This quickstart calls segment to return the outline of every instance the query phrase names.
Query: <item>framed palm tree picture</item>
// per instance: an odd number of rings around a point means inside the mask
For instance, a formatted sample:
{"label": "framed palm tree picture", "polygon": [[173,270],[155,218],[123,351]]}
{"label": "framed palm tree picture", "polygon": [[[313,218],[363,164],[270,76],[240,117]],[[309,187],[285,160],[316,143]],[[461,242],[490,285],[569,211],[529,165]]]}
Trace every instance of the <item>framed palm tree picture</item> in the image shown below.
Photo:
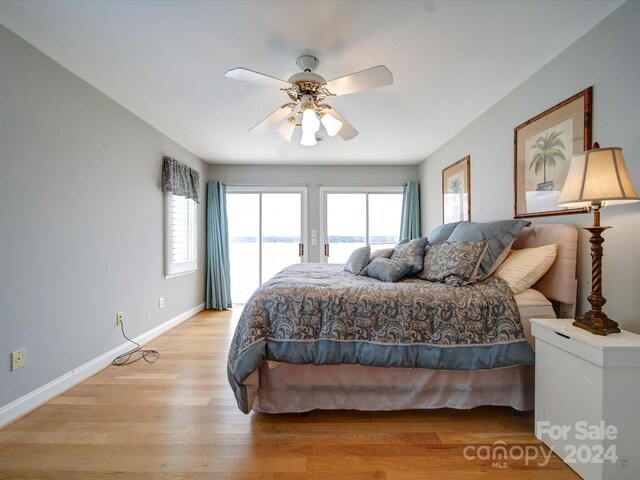
{"label": "framed palm tree picture", "polygon": [[514,133],[514,164],[515,218],[520,218],[585,212],[586,209],[570,209],[558,207],[556,203],[565,182],[572,156],[591,148],[591,108],[592,86],[563,101],[515,128]]}
{"label": "framed palm tree picture", "polygon": [[443,212],[443,224],[459,221],[470,221],[470,156],[467,156],[462,159],[445,168],[442,172]]}

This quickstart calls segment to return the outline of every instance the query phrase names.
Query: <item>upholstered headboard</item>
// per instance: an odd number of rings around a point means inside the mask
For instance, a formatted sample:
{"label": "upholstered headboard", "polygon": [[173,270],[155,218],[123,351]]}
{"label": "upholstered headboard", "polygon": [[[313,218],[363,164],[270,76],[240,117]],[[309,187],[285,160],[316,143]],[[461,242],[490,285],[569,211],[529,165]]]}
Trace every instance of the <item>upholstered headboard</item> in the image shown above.
{"label": "upholstered headboard", "polygon": [[573,318],[575,315],[577,288],[576,270],[578,231],[575,226],[567,224],[537,224],[523,229],[514,242],[512,249],[531,248],[554,243],[558,245],[556,260],[547,273],[532,287],[542,293],[550,300],[555,301],[556,311],[559,318]]}

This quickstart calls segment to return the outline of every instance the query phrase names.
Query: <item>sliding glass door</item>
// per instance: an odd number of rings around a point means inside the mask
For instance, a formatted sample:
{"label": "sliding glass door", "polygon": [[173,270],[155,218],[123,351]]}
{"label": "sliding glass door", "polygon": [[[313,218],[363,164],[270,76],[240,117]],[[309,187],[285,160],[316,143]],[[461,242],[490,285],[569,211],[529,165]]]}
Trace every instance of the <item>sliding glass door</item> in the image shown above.
{"label": "sliding glass door", "polygon": [[249,296],[261,283],[261,279],[259,267],[260,263],[260,194],[229,193],[229,186],[227,192],[227,210],[229,234],[229,245],[231,288],[231,298],[236,303],[245,303]]}
{"label": "sliding glass door", "polygon": [[303,261],[302,200],[302,193],[262,193],[262,228],[261,241],[262,245],[261,256],[261,283],[265,282],[276,274],[286,266]]}
{"label": "sliding glass door", "polygon": [[395,246],[399,240],[402,204],[402,187],[322,187],[321,192],[324,251],[321,257],[323,261],[333,263],[342,263],[346,262],[353,250],[359,247],[369,244],[372,251]]}
{"label": "sliding glass door", "polygon": [[231,187],[227,187],[227,211],[229,227],[231,283],[231,293],[234,303],[245,303],[258,286],[265,282],[285,267],[292,264],[306,261],[306,254],[304,250],[306,225],[306,188],[277,188]]}
{"label": "sliding glass door", "polygon": [[352,251],[367,244],[366,211],[366,194],[346,193],[326,193],[326,233],[324,258],[331,263],[345,263]]}

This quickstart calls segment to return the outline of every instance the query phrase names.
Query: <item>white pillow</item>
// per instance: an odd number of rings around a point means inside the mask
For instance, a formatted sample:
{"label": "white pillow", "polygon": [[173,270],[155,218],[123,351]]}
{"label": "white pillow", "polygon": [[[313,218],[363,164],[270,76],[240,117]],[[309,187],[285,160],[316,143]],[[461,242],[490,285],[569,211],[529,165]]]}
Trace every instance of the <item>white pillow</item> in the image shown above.
{"label": "white pillow", "polygon": [[550,244],[539,247],[512,250],[504,261],[497,269],[494,274],[506,281],[509,286],[515,295],[521,294],[539,280],[548,270],[556,259],[557,244]]}

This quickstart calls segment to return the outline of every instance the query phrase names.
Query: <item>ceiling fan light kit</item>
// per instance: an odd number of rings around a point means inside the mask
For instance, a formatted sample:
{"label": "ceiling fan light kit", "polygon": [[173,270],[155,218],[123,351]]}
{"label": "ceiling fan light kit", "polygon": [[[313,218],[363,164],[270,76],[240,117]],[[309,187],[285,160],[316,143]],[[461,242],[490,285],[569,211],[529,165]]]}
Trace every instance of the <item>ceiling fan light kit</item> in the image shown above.
{"label": "ceiling fan light kit", "polygon": [[343,125],[343,123],[336,119],[332,116],[326,112],[323,112],[321,116],[321,121],[326,130],[328,135],[331,137],[335,136],[341,129]]}
{"label": "ceiling fan light kit", "polygon": [[276,132],[280,137],[289,142],[291,142],[292,137],[296,126],[296,121],[295,116],[291,116],[281,123],[279,127],[277,128]]}
{"label": "ceiling fan light kit", "polygon": [[304,130],[303,129],[301,138],[300,145],[307,146],[312,146],[317,144],[317,141],[315,136],[315,132],[314,132],[310,130]]}
{"label": "ceiling fan light kit", "polygon": [[287,94],[291,101],[278,108],[249,131],[251,133],[263,133],[277,126],[276,133],[286,141],[291,142],[297,126],[302,130],[300,145],[312,146],[325,137],[319,132],[321,125],[329,137],[339,135],[345,142],[352,139],[359,134],[344,118],[329,105],[324,102],[326,98],[389,85],[393,83],[393,76],[385,66],[381,65],[332,80],[328,82],[321,76],[312,72],[317,68],[319,61],[315,56],[303,55],[297,59],[296,63],[302,72],[293,75],[286,81],[244,68],[235,68],[226,72],[225,77],[267,86],[276,86]]}

